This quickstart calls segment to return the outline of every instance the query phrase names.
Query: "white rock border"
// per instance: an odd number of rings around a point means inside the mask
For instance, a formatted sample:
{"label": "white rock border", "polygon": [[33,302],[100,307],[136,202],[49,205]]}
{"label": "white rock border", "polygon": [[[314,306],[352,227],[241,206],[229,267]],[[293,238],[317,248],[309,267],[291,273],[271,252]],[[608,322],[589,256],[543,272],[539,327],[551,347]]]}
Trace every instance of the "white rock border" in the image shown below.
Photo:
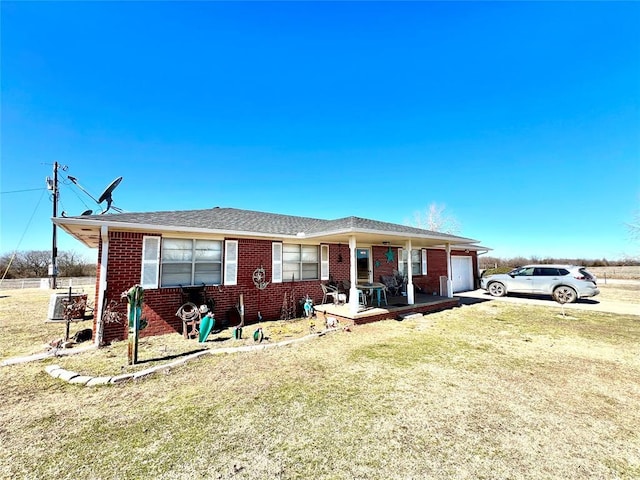
{"label": "white rock border", "polygon": [[309,341],[329,333],[346,330],[351,331],[343,327],[327,329],[319,332],[295,339],[286,340],[276,343],[270,343],[254,345],[250,345],[202,350],[166,364],[158,365],[133,373],[122,374],[114,376],[103,376],[95,377],[87,375],[82,375],[77,372],[66,370],[58,365],[50,365],[44,368],[45,372],[54,378],[60,379],[72,384],[90,387],[102,385],[117,384],[145,378],[158,372],[170,372],[172,368],[176,368],[205,355],[218,355],[242,352],[248,352],[277,347],[281,347]]}

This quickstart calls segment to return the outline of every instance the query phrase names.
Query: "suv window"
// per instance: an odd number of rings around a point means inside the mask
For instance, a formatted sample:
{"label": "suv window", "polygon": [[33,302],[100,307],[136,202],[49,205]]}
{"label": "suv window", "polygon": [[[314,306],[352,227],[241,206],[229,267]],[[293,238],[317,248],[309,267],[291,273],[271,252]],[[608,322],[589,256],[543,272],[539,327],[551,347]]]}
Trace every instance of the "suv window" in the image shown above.
{"label": "suv window", "polygon": [[535,270],[534,275],[537,276],[554,276],[563,275],[560,272],[561,269],[550,267],[536,267]]}
{"label": "suv window", "polygon": [[593,275],[584,268],[580,268],[579,271],[584,278],[584,279],[589,280],[594,280],[594,279]]}
{"label": "suv window", "polygon": [[513,276],[532,276],[534,271],[534,267],[521,267],[511,272],[512,277]]}

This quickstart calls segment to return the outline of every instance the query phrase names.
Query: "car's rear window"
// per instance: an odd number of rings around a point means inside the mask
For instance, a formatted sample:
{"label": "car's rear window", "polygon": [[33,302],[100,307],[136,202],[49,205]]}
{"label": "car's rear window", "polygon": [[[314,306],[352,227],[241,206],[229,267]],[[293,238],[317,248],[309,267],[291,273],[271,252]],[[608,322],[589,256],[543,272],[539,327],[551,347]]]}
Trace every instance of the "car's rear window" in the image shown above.
{"label": "car's rear window", "polygon": [[585,279],[590,280],[594,280],[595,277],[588,271],[584,268],[580,268],[579,270],[582,275]]}

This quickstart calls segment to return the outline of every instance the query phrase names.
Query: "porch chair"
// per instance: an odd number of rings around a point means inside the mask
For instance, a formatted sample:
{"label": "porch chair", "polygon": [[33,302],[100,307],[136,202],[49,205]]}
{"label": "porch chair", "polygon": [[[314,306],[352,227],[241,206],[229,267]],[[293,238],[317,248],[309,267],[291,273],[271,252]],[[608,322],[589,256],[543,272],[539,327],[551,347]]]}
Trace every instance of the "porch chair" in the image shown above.
{"label": "porch chair", "polygon": [[323,295],[322,304],[326,304],[326,302],[329,297],[332,298],[332,303],[337,303],[339,298],[339,292],[337,288],[332,286],[327,285],[321,282],[321,287],[323,291]]}
{"label": "porch chair", "polygon": [[366,307],[367,307],[367,296],[364,292],[363,290],[359,289],[357,290],[358,294],[359,306]]}
{"label": "porch chair", "polygon": [[397,280],[395,276],[391,275],[386,276],[380,276],[381,281],[385,286],[391,295],[398,296],[400,295],[402,286]]}
{"label": "porch chair", "polygon": [[[367,307],[367,297],[366,293],[362,290],[361,289],[357,289],[358,299],[359,305],[363,307]],[[350,292],[351,284],[350,280],[344,280],[343,279],[342,284],[344,290],[347,295],[347,302],[348,300],[348,293]]]}

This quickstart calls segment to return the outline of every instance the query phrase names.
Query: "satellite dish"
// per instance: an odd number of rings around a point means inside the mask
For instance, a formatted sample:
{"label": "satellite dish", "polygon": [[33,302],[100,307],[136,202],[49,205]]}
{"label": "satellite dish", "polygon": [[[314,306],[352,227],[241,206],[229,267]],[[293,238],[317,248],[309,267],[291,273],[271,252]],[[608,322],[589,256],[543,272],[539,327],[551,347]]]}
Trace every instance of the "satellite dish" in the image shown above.
{"label": "satellite dish", "polygon": [[107,208],[100,213],[102,214],[106,213],[111,207],[112,201],[112,193],[122,180],[122,176],[115,179],[103,192],[98,199],[97,203],[101,203],[105,201],[107,202]]}
{"label": "satellite dish", "polygon": [[[112,197],[112,193],[122,180],[123,177],[121,176],[117,178],[112,182],[107,187],[103,192],[98,199],[94,198],[87,190],[82,187],[78,181],[77,178],[70,175],[66,177],[83,192],[89,196],[93,201],[99,204],[105,201],[107,202],[107,207],[99,214],[103,214],[112,209],[118,212],[122,212],[122,210],[112,205],[113,200]],[[94,214],[92,210],[89,209],[82,212],[81,216],[85,216]]]}

